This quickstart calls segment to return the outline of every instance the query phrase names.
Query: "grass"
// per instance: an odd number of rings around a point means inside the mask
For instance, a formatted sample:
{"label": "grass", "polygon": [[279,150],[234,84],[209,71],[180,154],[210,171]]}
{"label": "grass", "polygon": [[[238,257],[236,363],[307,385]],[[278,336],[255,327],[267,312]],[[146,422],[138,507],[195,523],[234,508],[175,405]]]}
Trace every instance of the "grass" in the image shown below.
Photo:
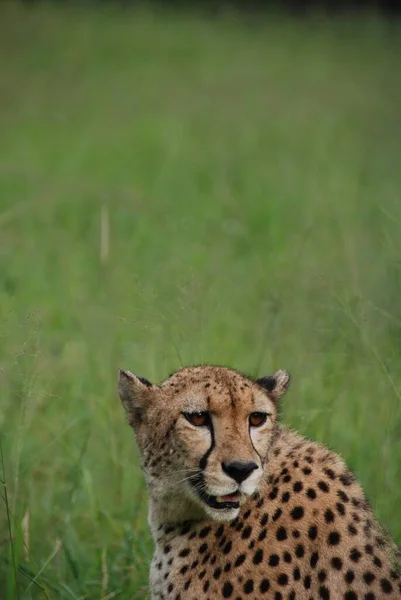
{"label": "grass", "polygon": [[91,7],[71,9],[42,5],[27,9],[17,4],[2,4],[0,11],[1,100],[0,109],[0,430],[3,456],[0,519],[0,595],[3,600],[145,598],[152,546],[146,522],[146,492],[131,434],[116,396],[116,369],[124,366],[156,382],[181,365],[206,362],[230,365],[251,374],[267,374],[280,367],[291,370],[294,385],[282,404],[285,423],[339,451],[358,475],[380,521],[401,544],[401,292],[400,115],[401,87],[399,75],[400,27],[369,16],[328,21],[315,17],[299,21],[278,15],[241,22],[229,14],[213,21],[199,15]]}

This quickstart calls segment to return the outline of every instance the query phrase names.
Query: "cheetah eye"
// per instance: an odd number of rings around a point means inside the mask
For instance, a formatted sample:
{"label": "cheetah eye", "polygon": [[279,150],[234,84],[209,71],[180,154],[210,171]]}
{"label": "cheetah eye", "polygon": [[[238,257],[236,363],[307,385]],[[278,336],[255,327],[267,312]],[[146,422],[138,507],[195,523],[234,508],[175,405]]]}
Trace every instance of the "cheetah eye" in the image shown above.
{"label": "cheetah eye", "polygon": [[249,422],[250,426],[255,427],[259,427],[261,426],[266,422],[268,415],[267,413],[259,412],[254,412],[249,415]]}
{"label": "cheetah eye", "polygon": [[193,425],[198,427],[207,426],[210,424],[210,418],[209,413],[205,412],[195,412],[191,413],[183,413],[183,416]]}

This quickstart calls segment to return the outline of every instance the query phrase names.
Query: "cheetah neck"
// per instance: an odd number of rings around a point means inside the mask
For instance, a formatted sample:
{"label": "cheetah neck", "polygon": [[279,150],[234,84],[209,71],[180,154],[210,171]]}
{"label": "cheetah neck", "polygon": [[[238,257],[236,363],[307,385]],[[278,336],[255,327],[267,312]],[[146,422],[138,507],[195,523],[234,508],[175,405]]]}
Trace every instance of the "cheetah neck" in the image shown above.
{"label": "cheetah neck", "polygon": [[197,522],[207,519],[205,512],[187,497],[182,494],[170,494],[157,497],[151,496],[149,504],[148,518],[148,522],[154,537],[157,530],[162,526],[177,525],[184,522]]}

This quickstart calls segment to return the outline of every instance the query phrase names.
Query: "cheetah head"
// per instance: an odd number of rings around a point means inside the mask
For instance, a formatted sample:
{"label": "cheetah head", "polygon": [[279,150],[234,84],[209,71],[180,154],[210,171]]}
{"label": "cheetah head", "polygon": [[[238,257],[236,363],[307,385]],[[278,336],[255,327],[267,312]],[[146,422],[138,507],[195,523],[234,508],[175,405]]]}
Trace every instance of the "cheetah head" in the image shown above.
{"label": "cheetah head", "polygon": [[164,504],[169,520],[176,521],[197,518],[210,518],[216,520],[232,520],[238,515],[241,503],[259,489],[266,467],[269,451],[277,426],[277,401],[289,385],[289,373],[281,370],[272,375],[254,381],[231,369],[211,366],[187,367],[175,373],[158,386],[127,371],[119,371],[119,394],[126,411],[128,422],[134,429],[151,500],[156,505]]}

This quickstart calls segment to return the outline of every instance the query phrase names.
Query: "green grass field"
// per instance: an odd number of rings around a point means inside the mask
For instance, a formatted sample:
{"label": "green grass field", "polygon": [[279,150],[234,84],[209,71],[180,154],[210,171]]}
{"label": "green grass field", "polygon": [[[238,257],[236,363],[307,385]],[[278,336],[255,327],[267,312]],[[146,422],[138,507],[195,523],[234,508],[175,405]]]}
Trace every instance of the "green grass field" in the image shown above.
{"label": "green grass field", "polygon": [[0,600],[145,598],[152,544],[147,526],[146,494],[133,440],[116,393],[116,370],[122,366],[157,382],[180,366],[202,362],[226,364],[257,376],[285,367],[293,374],[293,386],[283,403],[283,419],[291,426],[339,451],[359,477],[378,518],[401,544],[401,138],[399,57],[401,53],[401,25],[387,24],[375,18],[325,20],[312,17],[298,22],[278,15],[241,22],[230,14],[213,21],[196,14],[178,15],[91,7],[73,10],[3,4],[0,11],[0,428],[3,461],[0,512]]}

